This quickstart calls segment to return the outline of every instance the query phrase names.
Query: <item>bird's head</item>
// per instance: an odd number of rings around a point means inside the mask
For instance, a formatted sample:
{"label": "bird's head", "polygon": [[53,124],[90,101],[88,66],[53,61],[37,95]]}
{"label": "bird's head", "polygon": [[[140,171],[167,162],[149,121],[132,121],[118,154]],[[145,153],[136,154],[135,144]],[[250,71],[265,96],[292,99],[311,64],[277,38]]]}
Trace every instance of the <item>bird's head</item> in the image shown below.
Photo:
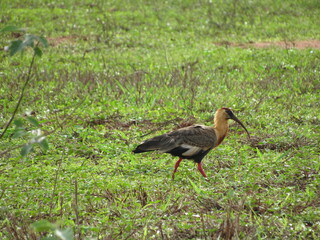
{"label": "bird's head", "polygon": [[227,120],[231,119],[235,121],[241,125],[247,133],[249,138],[250,138],[250,135],[248,131],[241,121],[236,117],[230,108],[224,108],[226,107],[222,108],[221,108],[217,110],[215,117],[217,119],[222,119]]}

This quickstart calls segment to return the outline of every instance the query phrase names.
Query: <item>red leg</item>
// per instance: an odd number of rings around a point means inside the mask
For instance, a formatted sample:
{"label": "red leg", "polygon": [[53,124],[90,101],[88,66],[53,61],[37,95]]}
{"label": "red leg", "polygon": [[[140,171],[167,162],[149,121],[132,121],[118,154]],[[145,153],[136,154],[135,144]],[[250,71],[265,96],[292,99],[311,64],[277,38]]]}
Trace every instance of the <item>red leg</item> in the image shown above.
{"label": "red leg", "polygon": [[202,175],[206,178],[207,178],[207,176],[202,167],[202,163],[200,163],[202,162],[198,163],[198,169]]}
{"label": "red leg", "polygon": [[184,159],[180,158],[179,159],[175,164],[174,170],[172,175],[172,179],[174,179],[174,176],[180,164],[180,162]]}

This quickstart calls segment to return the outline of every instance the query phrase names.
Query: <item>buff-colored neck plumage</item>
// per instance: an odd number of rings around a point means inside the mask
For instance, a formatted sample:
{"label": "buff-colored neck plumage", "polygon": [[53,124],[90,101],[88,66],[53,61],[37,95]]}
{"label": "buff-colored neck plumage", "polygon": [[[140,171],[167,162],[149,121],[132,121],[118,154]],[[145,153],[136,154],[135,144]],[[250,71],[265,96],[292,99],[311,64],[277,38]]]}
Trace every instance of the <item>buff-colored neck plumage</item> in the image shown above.
{"label": "buff-colored neck plumage", "polygon": [[229,128],[228,121],[228,116],[224,109],[218,109],[215,114],[214,121],[214,130],[216,134],[217,138],[217,142],[216,146],[218,146],[223,140],[226,136],[228,132]]}

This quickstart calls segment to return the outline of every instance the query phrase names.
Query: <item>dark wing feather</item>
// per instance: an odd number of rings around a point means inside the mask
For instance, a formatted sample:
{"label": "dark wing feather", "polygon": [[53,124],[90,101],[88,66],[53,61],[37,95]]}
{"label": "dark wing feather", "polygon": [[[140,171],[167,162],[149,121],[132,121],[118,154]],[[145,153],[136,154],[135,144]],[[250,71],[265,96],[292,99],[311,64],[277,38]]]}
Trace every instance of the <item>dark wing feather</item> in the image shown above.
{"label": "dark wing feather", "polygon": [[145,141],[136,148],[133,152],[136,153],[151,151],[157,150],[164,151],[169,150],[178,146],[176,138],[172,137],[167,134],[162,134],[164,135],[157,136],[152,138]]}
{"label": "dark wing feather", "polygon": [[[134,150],[135,153],[158,150],[164,152],[169,152],[174,149],[178,147],[183,148],[187,151],[192,148],[195,147],[199,148],[199,150],[207,150],[213,148],[216,144],[217,140],[213,128],[200,125],[195,125],[189,127],[183,128],[149,139],[145,141]],[[196,148],[195,151],[199,151]]]}
{"label": "dark wing feather", "polygon": [[215,132],[213,128],[201,125],[193,125],[193,126],[182,128],[170,133],[169,135],[178,135],[180,140],[180,143],[205,149],[209,148],[213,148],[216,144],[217,140]]}

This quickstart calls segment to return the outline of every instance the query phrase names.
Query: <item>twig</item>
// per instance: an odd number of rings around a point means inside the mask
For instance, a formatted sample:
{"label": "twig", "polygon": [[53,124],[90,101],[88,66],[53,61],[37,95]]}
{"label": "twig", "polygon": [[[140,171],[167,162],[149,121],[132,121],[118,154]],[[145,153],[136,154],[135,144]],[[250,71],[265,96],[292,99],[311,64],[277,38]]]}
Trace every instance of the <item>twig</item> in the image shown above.
{"label": "twig", "polygon": [[56,193],[57,184],[59,173],[61,169],[62,161],[64,157],[64,153],[63,151],[63,155],[59,161],[58,163],[57,161],[58,169],[57,169],[55,174],[54,185],[52,193],[52,198],[51,196],[52,200],[51,205],[50,204],[49,216],[51,216],[52,211],[54,203],[54,197]]}
{"label": "twig", "polygon": [[82,239],[81,235],[80,222],[79,216],[78,201],[78,183],[76,178],[74,183],[75,185],[75,191],[74,195],[75,193],[74,205],[74,209],[76,217],[76,222],[77,226],[76,227],[77,231],[76,235],[76,239]]}
{"label": "twig", "polygon": [[6,132],[13,120],[18,110],[23,98],[25,89],[31,78],[31,73],[34,62],[35,60],[36,54],[34,51],[33,56],[31,62],[29,66],[28,72],[27,75],[26,80],[22,88],[19,99],[17,103],[13,113],[10,119],[2,133],[1,132],[0,139],[1,139]]}
{"label": "twig", "polygon": [[9,152],[22,147],[26,144],[22,144],[14,147],[1,152],[0,151],[0,156],[2,156],[8,153]]}
{"label": "twig", "polygon": [[[81,105],[85,100],[84,98],[73,110],[68,116],[64,118],[64,120],[58,125],[62,126],[71,116]],[[0,153],[0,157],[8,153],[9,152],[22,147],[26,144],[22,144],[14,147],[1,152]],[[48,132],[43,135],[46,136],[47,136],[52,134],[58,130],[58,127],[54,129],[53,130]]]}
{"label": "twig", "polygon": [[2,197],[3,197],[6,190],[5,188],[3,189],[2,190],[2,191],[0,195],[0,199],[2,199]]}

